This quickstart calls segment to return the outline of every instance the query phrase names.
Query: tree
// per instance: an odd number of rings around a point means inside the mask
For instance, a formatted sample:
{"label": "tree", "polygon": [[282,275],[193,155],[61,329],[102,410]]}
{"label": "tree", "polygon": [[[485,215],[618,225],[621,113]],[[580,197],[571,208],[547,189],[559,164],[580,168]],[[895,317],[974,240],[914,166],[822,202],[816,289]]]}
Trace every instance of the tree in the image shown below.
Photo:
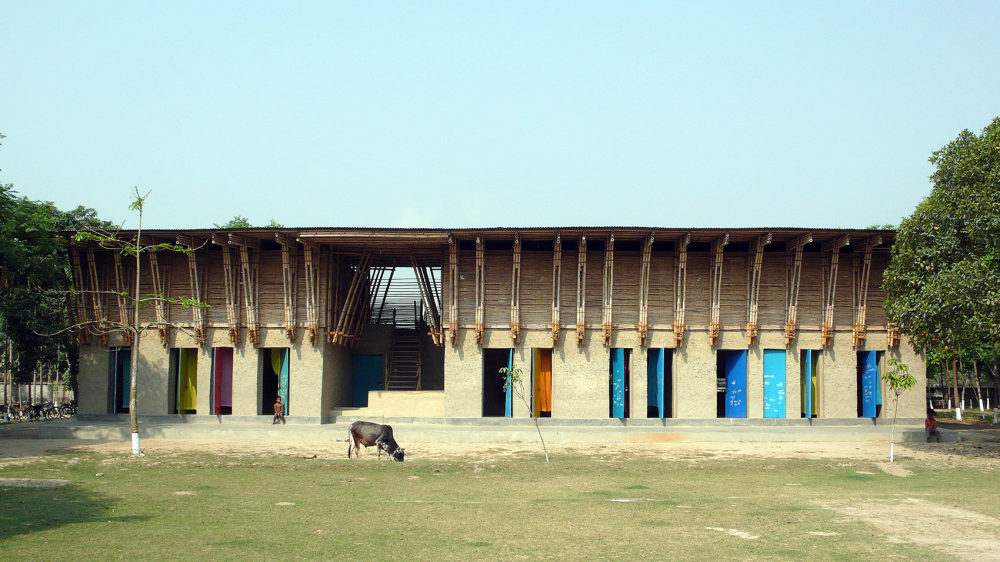
{"label": "tree", "polygon": [[[246,216],[236,215],[232,219],[222,224],[214,224],[215,228],[224,229],[253,228],[255,227]],[[268,224],[263,226],[267,228],[284,228],[284,225],[283,225],[272,218]]]}
{"label": "tree", "polygon": [[235,215],[232,219],[222,224],[214,224],[215,228],[226,229],[251,228],[252,225],[247,217],[239,215]]}
{"label": "tree", "polygon": [[916,378],[911,374],[908,366],[897,359],[890,359],[888,362],[888,367],[882,376],[883,380],[894,394],[895,398],[893,418],[891,433],[890,462],[894,462],[894,434],[898,410],[899,400],[902,393],[914,387],[916,383]]}
{"label": "tree", "polygon": [[95,242],[105,248],[112,249],[135,258],[135,292],[130,295],[126,292],[120,295],[130,299],[133,315],[131,323],[102,320],[74,325],[74,329],[124,330],[131,333],[132,349],[130,356],[130,385],[129,408],[132,454],[136,456],[145,456],[140,447],[137,400],[138,358],[138,350],[142,335],[146,330],[164,325],[159,322],[151,322],[141,323],[140,318],[140,307],[144,304],[157,301],[176,303],[186,307],[195,306],[205,307],[209,306],[189,297],[171,298],[156,294],[141,295],[141,259],[143,255],[152,252],[167,250],[189,254],[195,250],[175,244],[165,243],[142,245],[142,226],[144,206],[150,192],[143,195],[135,187],[134,198],[128,209],[138,214],[138,227],[132,240],[122,240],[119,236],[119,232],[108,232],[95,229],[89,229],[77,233],[74,238],[78,241],[88,241]]}
{"label": "tree", "polygon": [[[886,311],[889,320],[896,323],[919,346],[927,350],[938,348],[952,352],[951,357],[956,407],[958,403],[958,351],[983,346],[994,347],[1000,339],[1000,118],[996,118],[978,135],[965,129],[951,142],[929,157],[936,170],[931,176],[932,191],[900,225],[885,275]],[[995,379],[996,388],[1000,393],[1000,379]]]}
{"label": "tree", "polygon": [[[504,387],[505,391],[513,393],[522,400],[529,413],[531,413],[532,409],[523,387],[523,371],[519,368],[500,367],[499,372],[504,379]],[[549,462],[549,457],[547,451],[547,447],[541,433],[537,418],[533,416],[533,420],[540,439],[542,444],[546,462]]]}

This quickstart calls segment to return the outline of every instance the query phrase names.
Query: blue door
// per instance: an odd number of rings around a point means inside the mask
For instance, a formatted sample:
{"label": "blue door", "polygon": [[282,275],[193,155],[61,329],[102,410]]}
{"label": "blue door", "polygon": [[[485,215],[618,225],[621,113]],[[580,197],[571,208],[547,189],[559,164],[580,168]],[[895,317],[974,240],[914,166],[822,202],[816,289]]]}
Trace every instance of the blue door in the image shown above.
{"label": "blue door", "polygon": [[665,353],[663,349],[657,348],[650,348],[647,353],[647,401],[648,411],[656,408],[657,413],[655,417],[661,418],[665,418],[665,394],[664,390],[665,386]]}
{"label": "blue door", "polygon": [[782,418],[786,417],[785,370],[786,364],[785,350],[779,350],[765,349],[763,358],[764,396],[764,418]]}
{"label": "blue door", "polygon": [[802,410],[804,418],[812,418],[815,409],[813,405],[815,398],[812,391],[815,385],[814,381],[815,375],[813,368],[813,350],[805,350],[802,365],[802,375],[801,379],[802,397]]}
{"label": "blue door", "polygon": [[747,351],[726,351],[725,356],[726,390],[725,403],[725,418],[747,418],[746,389],[747,367]]}
{"label": "blue door", "polygon": [[612,418],[625,418],[625,412],[625,352],[624,348],[615,348],[611,349],[612,369],[611,393],[612,407]]}
{"label": "blue door", "polygon": [[877,353],[874,351],[859,352],[863,361],[863,367],[861,379],[862,417],[869,417],[873,418],[877,416],[876,407],[877,403],[878,371],[878,366]]}
{"label": "blue door", "polygon": [[353,382],[352,403],[353,407],[368,407],[368,392],[372,390],[384,390],[384,364],[382,355],[353,355]]}
{"label": "blue door", "polygon": [[[513,391],[512,386],[508,385],[505,390],[505,417],[512,417]],[[508,370],[513,369],[513,348],[510,348],[508,355],[508,359],[507,366]]]}

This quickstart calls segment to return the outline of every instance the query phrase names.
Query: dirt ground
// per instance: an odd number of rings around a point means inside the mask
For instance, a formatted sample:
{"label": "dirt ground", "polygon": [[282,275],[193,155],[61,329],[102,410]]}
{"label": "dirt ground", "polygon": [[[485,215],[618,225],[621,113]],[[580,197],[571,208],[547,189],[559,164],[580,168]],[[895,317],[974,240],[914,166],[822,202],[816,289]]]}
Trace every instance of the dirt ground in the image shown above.
{"label": "dirt ground", "polygon": [[[888,443],[865,441],[861,442],[689,443],[681,442],[659,443],[547,443],[550,455],[569,453],[605,457],[652,457],[670,461],[707,461],[740,457],[759,458],[838,459],[865,460],[888,458]],[[346,441],[298,442],[255,440],[232,441],[144,439],[141,446],[147,454],[207,453],[231,456],[298,456],[331,459],[346,458]],[[895,459],[927,461],[936,466],[979,466],[985,468],[1000,468],[1000,427],[949,424],[948,429],[960,429],[964,436],[962,442],[942,443],[896,443]],[[407,460],[457,460],[473,462],[495,459],[499,456],[518,456],[542,453],[540,443],[504,442],[415,444],[406,447]],[[66,439],[34,439],[16,435],[14,428],[3,428],[9,431],[0,431],[0,462],[43,456],[51,452],[93,451],[103,453],[129,453],[131,443],[124,441],[102,442]],[[891,474],[905,476],[899,468],[882,462],[879,468]],[[375,449],[362,450],[361,458],[376,458]]]}

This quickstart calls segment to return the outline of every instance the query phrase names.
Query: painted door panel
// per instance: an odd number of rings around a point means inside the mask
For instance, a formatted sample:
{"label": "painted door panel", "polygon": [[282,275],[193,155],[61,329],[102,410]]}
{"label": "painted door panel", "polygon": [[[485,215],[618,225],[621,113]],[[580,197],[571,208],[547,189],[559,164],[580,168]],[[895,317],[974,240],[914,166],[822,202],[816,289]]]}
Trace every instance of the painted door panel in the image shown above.
{"label": "painted door panel", "polygon": [[764,398],[764,418],[784,418],[786,411],[785,375],[786,359],[784,350],[777,350],[765,349],[763,358]]}
{"label": "painted door panel", "polygon": [[178,370],[178,413],[189,413],[196,410],[197,380],[197,361],[198,349],[184,348],[180,350]]}
{"label": "painted door panel", "polygon": [[225,347],[213,349],[213,413],[217,415],[222,415],[222,408],[232,408],[232,379],[233,357],[233,348]]}
{"label": "painted door panel", "polygon": [[665,418],[665,350],[658,348],[651,348],[648,350],[647,369],[647,405],[650,407],[655,407],[657,412],[657,417],[661,418]]}
{"label": "painted door panel", "polygon": [[613,348],[611,352],[612,354],[612,389],[611,393],[612,405],[612,418],[625,418],[625,357],[624,348]]}
{"label": "painted door panel", "polygon": [[548,349],[537,348],[533,350],[532,364],[533,394],[533,416],[540,417],[543,412],[552,412],[552,397],[551,393],[552,377],[552,350]]}
{"label": "painted door panel", "polygon": [[384,359],[382,355],[371,355],[359,354],[353,356],[353,369],[352,406],[357,407],[364,407],[368,406],[369,391],[376,390],[384,390]]}
{"label": "painted door panel", "polygon": [[745,418],[747,414],[746,392],[747,356],[747,351],[731,351],[726,353],[725,358],[726,386],[725,407],[725,418]]}
{"label": "painted door panel", "polygon": [[[505,390],[505,417],[512,417],[513,391],[511,387],[507,387]],[[514,351],[513,348],[509,350],[507,366],[508,370],[513,369],[513,355]]]}
{"label": "painted door panel", "polygon": [[861,380],[861,388],[863,417],[876,417],[876,390],[878,382],[878,370],[877,353],[873,351],[862,352],[864,362]]}

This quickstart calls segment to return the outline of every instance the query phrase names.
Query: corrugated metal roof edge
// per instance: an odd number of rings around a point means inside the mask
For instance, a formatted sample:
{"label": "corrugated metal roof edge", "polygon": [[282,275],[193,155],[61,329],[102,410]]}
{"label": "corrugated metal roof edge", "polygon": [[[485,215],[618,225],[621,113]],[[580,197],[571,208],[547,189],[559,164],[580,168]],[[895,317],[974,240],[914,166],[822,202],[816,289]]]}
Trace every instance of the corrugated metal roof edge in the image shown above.
{"label": "corrugated metal roof edge", "polygon": [[[524,226],[522,227],[470,227],[448,228],[394,227],[279,227],[216,228],[166,229],[143,229],[143,233],[154,234],[215,232],[269,233],[274,232],[318,232],[327,231],[367,233],[371,232],[456,233],[540,231],[606,231],[637,232],[660,231],[683,232],[803,232],[821,232],[825,233],[844,232],[857,232],[877,234],[895,234],[895,229],[876,229],[815,227],[681,227],[653,226],[570,226],[546,227]],[[130,233],[136,230],[126,230],[120,231]],[[62,231],[67,234],[76,231]]]}

